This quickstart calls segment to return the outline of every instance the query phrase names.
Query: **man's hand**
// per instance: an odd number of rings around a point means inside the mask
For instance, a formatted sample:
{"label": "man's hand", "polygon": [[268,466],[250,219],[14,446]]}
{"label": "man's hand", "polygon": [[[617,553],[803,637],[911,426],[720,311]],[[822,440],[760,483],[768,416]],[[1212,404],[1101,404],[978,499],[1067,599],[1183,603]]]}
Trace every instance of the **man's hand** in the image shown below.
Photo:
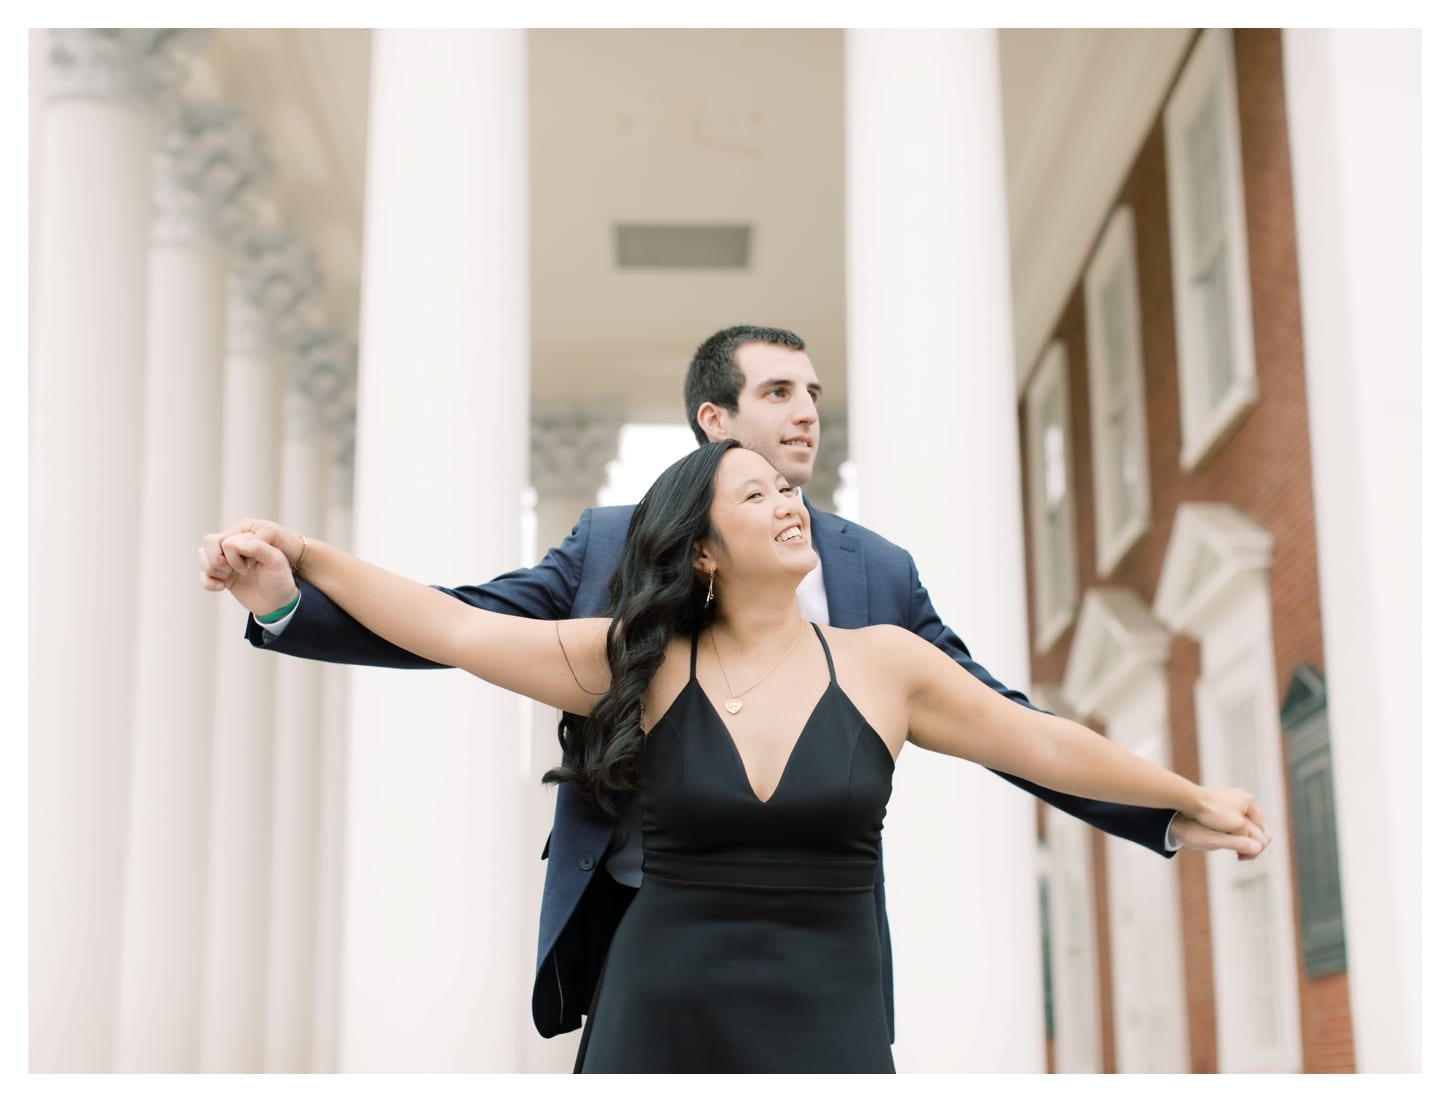
{"label": "man's hand", "polygon": [[[239,603],[256,615],[266,615],[288,604],[298,592],[289,564],[296,562],[301,552],[300,538],[273,522],[248,518],[238,522],[224,531],[205,535],[198,550],[203,588],[213,592],[229,591]],[[277,551],[276,555],[256,554],[261,544],[266,544]],[[238,545],[248,548],[253,553],[239,554]],[[255,537],[256,542],[243,538],[249,534]]]}
{"label": "man's hand", "polygon": [[1270,836],[1262,826],[1251,819],[1246,819],[1243,830],[1236,833],[1226,833],[1209,828],[1197,820],[1177,812],[1170,823],[1169,834],[1180,842],[1185,848],[1203,852],[1210,852],[1218,850],[1231,850],[1238,854],[1238,860],[1251,860],[1257,857],[1270,842]]}

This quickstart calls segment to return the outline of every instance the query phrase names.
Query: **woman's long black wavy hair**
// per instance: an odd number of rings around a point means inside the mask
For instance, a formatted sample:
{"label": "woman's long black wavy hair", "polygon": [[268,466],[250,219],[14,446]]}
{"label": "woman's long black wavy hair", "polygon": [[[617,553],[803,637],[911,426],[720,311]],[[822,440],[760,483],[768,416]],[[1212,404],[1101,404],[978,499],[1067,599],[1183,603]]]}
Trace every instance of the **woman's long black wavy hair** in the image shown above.
{"label": "woman's long black wavy hair", "polygon": [[664,470],[641,500],[629,522],[623,554],[609,584],[609,624],[607,656],[613,682],[586,717],[565,715],[558,727],[564,762],[544,775],[545,783],[570,783],[593,812],[613,818],[617,816],[628,794],[638,790],[638,762],[643,747],[642,698],[673,637],[699,632],[713,619],[713,607],[705,605],[706,587],[696,575],[693,564],[697,541],[713,533],[710,516],[719,464],[726,452],[741,445],[736,440],[705,444]]}

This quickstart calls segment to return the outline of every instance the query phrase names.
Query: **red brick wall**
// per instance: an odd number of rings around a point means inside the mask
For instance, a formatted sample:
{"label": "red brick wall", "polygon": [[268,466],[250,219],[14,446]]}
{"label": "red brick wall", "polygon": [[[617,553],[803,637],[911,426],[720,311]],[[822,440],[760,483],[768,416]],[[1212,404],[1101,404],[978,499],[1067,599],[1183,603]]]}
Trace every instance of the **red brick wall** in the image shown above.
{"label": "red brick wall", "polygon": [[[1277,682],[1281,699],[1293,667],[1304,661],[1324,668],[1295,238],[1280,33],[1274,30],[1239,30],[1234,34],[1258,399],[1240,423],[1196,472],[1179,468],[1181,441],[1164,133],[1160,118],[1143,145],[1118,198],[1133,208],[1136,232],[1152,516],[1148,531],[1109,577],[1096,577],[1085,315],[1081,283],[1074,291],[1052,336],[1066,343],[1070,394],[1079,586],[1081,594],[1098,585],[1129,585],[1151,607],[1176,512],[1182,502],[1227,501],[1270,531],[1275,539],[1270,583]],[[1180,881],[1192,1071],[1216,1071],[1216,1040],[1205,858],[1186,852],[1175,859]],[[1299,967],[1304,1069],[1308,1071],[1352,1071],[1354,1066],[1346,976],[1306,981]],[[1199,672],[1198,645],[1180,636],[1172,646],[1167,670],[1173,768],[1196,780],[1198,763],[1193,687]],[[1032,680],[1039,684],[1059,684],[1074,637],[1071,628],[1047,654],[1033,655]],[[1271,824],[1276,845],[1291,845],[1292,823]],[[1110,987],[1101,961],[1104,1025],[1111,1024]],[[1025,409],[1018,407],[1026,471]],[[1104,898],[1106,882],[1099,867],[1096,891]],[[1100,905],[1099,921],[1106,939],[1106,912]],[[1024,485],[1024,516],[1031,515]]]}

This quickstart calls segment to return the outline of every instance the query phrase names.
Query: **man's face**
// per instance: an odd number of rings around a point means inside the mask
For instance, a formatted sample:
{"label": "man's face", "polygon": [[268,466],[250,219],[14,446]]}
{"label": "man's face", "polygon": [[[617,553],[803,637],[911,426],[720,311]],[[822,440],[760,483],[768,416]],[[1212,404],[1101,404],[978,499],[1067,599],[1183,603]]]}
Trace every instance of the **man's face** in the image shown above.
{"label": "man's face", "polygon": [[764,343],[746,343],[735,350],[735,360],[745,378],[735,414],[707,403],[700,408],[701,426],[711,441],[735,438],[747,448],[759,453],[795,487],[808,483],[813,470],[819,439],[817,408],[821,387],[807,353]]}

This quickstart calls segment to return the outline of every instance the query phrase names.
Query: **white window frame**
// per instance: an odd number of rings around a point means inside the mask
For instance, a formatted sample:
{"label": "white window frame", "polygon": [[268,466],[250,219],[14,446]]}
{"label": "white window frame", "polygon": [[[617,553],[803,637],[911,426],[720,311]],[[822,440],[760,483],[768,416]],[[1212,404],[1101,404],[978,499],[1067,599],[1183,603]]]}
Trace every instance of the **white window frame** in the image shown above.
{"label": "white window frame", "polygon": [[[1228,29],[1203,30],[1166,107],[1164,116],[1182,436],[1181,467],[1186,470],[1195,469],[1237,422],[1257,397],[1244,207],[1243,180],[1232,37]],[[1195,285],[1201,259],[1194,248],[1192,187],[1196,178],[1190,160],[1189,132],[1212,101],[1214,110],[1211,122],[1219,153],[1214,175],[1222,218],[1211,250],[1220,257],[1228,330],[1225,347],[1230,359],[1230,377],[1216,402],[1208,397],[1210,358],[1204,316],[1206,297]]]}
{"label": "white window frame", "polygon": [[[1033,374],[1026,393],[1027,453],[1034,570],[1035,649],[1040,653],[1048,650],[1073,622],[1078,596],[1070,393],[1068,389],[1065,343],[1056,340],[1046,350]],[[1059,508],[1062,553],[1067,565],[1066,589],[1053,604],[1051,580],[1052,556],[1048,545],[1050,524],[1046,482],[1048,462],[1042,410],[1055,393],[1062,413],[1060,444],[1064,490]]]}
{"label": "white window frame", "polygon": [[[1295,931],[1283,764],[1268,588],[1262,583],[1245,587],[1205,627],[1201,636],[1204,672],[1194,687],[1202,784],[1213,786],[1236,786],[1250,790],[1278,842],[1252,862],[1207,861],[1219,1066],[1220,1072],[1298,1072],[1303,1068],[1299,1010],[1298,944]],[[1252,743],[1237,746],[1226,716],[1236,709],[1252,723]],[[1243,913],[1244,891],[1259,888],[1263,909],[1262,922]],[[1265,968],[1254,967],[1262,955]]]}
{"label": "white window frame", "polygon": [[[1134,219],[1131,208],[1123,204],[1114,212],[1085,274],[1084,287],[1091,414],[1097,575],[1110,575],[1133,545],[1147,532],[1151,512],[1139,296]],[[1117,417],[1123,437],[1123,453],[1137,466],[1137,484],[1130,486],[1123,479],[1123,465],[1113,456],[1111,420]],[[1111,368],[1108,335],[1115,326],[1123,334],[1122,361],[1116,374]],[[1108,317],[1107,291],[1116,283],[1123,290],[1115,318]],[[1115,528],[1111,516],[1114,500],[1123,500],[1122,519]]]}

